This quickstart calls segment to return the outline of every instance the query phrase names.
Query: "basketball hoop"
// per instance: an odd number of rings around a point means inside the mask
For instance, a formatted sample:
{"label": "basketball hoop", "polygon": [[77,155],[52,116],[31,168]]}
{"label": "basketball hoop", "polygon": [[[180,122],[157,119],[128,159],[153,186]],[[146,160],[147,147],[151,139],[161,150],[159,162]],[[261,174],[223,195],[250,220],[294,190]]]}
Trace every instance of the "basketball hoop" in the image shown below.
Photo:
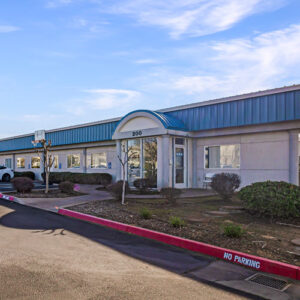
{"label": "basketball hoop", "polygon": [[37,144],[41,142],[38,140],[33,140],[32,143],[34,147],[37,147]]}

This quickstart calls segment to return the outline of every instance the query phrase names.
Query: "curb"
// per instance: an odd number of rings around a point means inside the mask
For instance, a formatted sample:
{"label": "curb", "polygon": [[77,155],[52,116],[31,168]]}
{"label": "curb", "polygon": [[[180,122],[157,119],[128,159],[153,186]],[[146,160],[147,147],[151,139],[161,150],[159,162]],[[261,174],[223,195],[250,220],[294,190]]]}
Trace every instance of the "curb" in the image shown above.
{"label": "curb", "polygon": [[15,197],[7,195],[0,193],[0,199],[6,200],[8,201],[15,202],[21,204],[23,204],[23,202],[19,199]]}
{"label": "curb", "polygon": [[229,249],[219,247],[204,243],[182,238],[167,234],[126,224],[97,217],[65,209],[59,208],[57,212],[58,214],[109,227],[121,231],[133,234],[182,248],[218,258],[233,263],[237,264],[259,271],[278,275],[291,278],[291,279],[300,280],[300,267],[252,255]]}

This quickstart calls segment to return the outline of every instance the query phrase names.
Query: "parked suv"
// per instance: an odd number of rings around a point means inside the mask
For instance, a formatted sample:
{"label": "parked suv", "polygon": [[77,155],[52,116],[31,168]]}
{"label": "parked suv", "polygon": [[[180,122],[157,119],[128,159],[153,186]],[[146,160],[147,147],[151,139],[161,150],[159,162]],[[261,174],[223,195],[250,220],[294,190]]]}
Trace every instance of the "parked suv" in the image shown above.
{"label": "parked suv", "polygon": [[0,180],[4,182],[8,182],[14,177],[14,173],[13,170],[4,166],[0,166]]}

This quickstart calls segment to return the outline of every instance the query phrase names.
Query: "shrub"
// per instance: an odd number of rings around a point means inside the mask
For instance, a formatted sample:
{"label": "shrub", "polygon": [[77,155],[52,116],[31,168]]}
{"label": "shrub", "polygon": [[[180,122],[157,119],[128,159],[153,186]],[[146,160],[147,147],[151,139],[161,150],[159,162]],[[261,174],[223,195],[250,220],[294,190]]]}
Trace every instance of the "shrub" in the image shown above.
{"label": "shrub", "polygon": [[172,188],[162,188],[160,192],[163,197],[167,199],[168,202],[174,204],[176,203],[176,199],[179,197],[182,192],[180,189]]}
{"label": "shrub", "polygon": [[173,227],[178,228],[183,227],[185,224],[184,219],[183,221],[180,217],[172,216],[171,218],[170,216],[169,222]]}
{"label": "shrub", "polygon": [[240,238],[244,232],[244,231],[240,225],[234,224],[226,224],[224,227],[224,233],[227,237],[234,238]]}
{"label": "shrub", "polygon": [[[121,180],[117,182],[108,186],[108,190],[112,193],[117,200],[122,200],[123,182],[122,180]],[[127,180],[125,183],[125,195],[130,191],[129,186]]]}
{"label": "shrub", "polygon": [[150,210],[146,208],[142,208],[140,211],[140,216],[144,219],[150,219],[152,216],[152,214]]}
{"label": "shrub", "polygon": [[32,190],[34,186],[33,180],[27,177],[17,177],[12,180],[13,187],[18,191],[16,192],[23,193],[30,193]]}
{"label": "shrub", "polygon": [[245,208],[251,213],[257,213],[261,215],[265,215],[274,218],[285,218],[300,217],[300,187],[286,182],[268,181],[264,182],[258,182],[251,185],[245,187],[240,190],[239,195],[240,199],[244,202]]}
{"label": "shrub", "polygon": [[147,193],[149,190],[151,186],[151,184],[150,179],[144,178],[142,179],[136,179],[133,183],[134,187],[142,194]]}
{"label": "shrub", "polygon": [[26,171],[24,172],[14,172],[14,176],[15,178],[18,177],[25,177],[29,178],[33,180],[35,180],[35,173],[30,171]]}
{"label": "shrub", "polygon": [[[83,173],[61,172],[51,172],[49,178],[49,183],[58,183],[58,184],[64,181],[69,181],[74,183],[85,184],[100,184],[105,186],[109,185],[112,181],[112,177],[110,174],[106,173]],[[42,177],[44,178],[45,174],[43,172]]]}
{"label": "shrub", "polygon": [[241,181],[240,176],[236,174],[232,173],[219,173],[221,174],[216,174],[212,177],[211,188],[221,196],[224,200],[229,199],[233,196],[235,190],[239,188]]}
{"label": "shrub", "polygon": [[74,183],[67,181],[63,181],[65,182],[61,182],[59,185],[59,188],[61,192],[66,193],[73,193],[74,191]]}

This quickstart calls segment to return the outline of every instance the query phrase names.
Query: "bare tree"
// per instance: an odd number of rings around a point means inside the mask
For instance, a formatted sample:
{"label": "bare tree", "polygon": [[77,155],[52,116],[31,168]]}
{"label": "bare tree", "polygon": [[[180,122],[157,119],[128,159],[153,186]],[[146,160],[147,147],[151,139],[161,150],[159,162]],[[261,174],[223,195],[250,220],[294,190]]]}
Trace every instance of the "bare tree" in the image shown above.
{"label": "bare tree", "polygon": [[[38,142],[42,145],[42,151],[44,167],[45,179],[45,193],[46,195],[49,191],[49,178],[52,166],[53,166],[54,160],[54,156],[49,153],[51,146],[51,140],[45,141],[47,140],[43,139]],[[37,150],[38,155],[39,154],[39,150]]]}
{"label": "bare tree", "polygon": [[[125,201],[126,183],[125,177],[126,175],[126,168],[128,164],[128,161],[136,155],[136,152],[134,152],[130,149],[126,149],[125,144],[123,144],[122,147],[123,156],[122,153],[120,157],[118,154],[118,158],[121,164],[122,168],[122,179],[123,183],[122,188],[122,205],[125,205]],[[130,154],[128,153],[131,152]]]}

